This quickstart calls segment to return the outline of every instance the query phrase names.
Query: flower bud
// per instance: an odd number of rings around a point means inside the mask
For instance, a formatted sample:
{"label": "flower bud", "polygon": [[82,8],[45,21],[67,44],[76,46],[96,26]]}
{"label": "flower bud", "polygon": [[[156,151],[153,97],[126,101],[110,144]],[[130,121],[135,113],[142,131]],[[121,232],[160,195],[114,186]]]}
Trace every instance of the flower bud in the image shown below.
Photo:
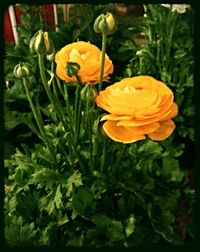
{"label": "flower bud", "polygon": [[110,13],[105,14],[107,15],[102,14],[96,18],[96,19],[93,26],[95,32],[98,33],[106,33],[107,35],[113,33],[115,29],[115,21],[113,15]]}
{"label": "flower bud", "polygon": [[86,102],[87,101],[92,102],[90,103],[94,102],[94,98],[95,99],[97,95],[97,91],[95,86],[93,85],[88,84],[84,86],[84,87],[81,91],[81,99]]}
{"label": "flower bud", "polygon": [[29,47],[31,52],[31,53],[44,54],[52,54],[54,51],[54,47],[53,42],[50,38],[48,33],[41,30],[37,31],[30,41]]}
{"label": "flower bud", "polygon": [[48,54],[46,57],[47,60],[51,62],[54,62],[55,60],[55,52],[51,53],[53,54]]}
{"label": "flower bud", "polygon": [[33,54],[36,53],[35,48],[35,40],[39,32],[38,30],[31,39],[29,45],[30,52]]}
{"label": "flower bud", "polygon": [[43,31],[41,30],[40,29],[35,39],[34,43],[34,47],[35,51],[39,54],[44,54],[45,52],[45,47],[44,40]]}
{"label": "flower bud", "polygon": [[30,75],[30,71],[28,67],[25,63],[18,63],[20,64],[16,65],[13,72],[16,78],[21,78],[26,77]]}
{"label": "flower bud", "polygon": [[46,53],[48,54],[52,54],[54,50],[54,47],[53,42],[50,37],[48,33],[46,32],[43,33],[45,47],[46,49]]}
{"label": "flower bud", "polygon": [[78,74],[78,72],[80,69],[80,65],[78,63],[74,62],[67,62],[66,72],[69,77],[71,77]]}
{"label": "flower bud", "polygon": [[101,33],[102,32],[99,28],[99,24],[101,20],[102,22],[102,20],[105,15],[103,14],[102,14],[98,16],[95,21],[93,27],[95,32],[97,33]]}

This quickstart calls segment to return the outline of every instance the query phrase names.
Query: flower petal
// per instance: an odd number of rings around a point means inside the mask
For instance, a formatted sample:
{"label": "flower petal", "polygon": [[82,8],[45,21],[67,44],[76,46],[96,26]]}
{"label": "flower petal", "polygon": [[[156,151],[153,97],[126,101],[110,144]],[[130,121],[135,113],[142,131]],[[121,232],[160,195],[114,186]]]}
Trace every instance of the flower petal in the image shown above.
{"label": "flower petal", "polygon": [[129,130],[137,134],[148,134],[153,132],[157,130],[160,126],[160,124],[156,122],[140,126],[133,126],[125,125],[127,124],[123,121],[121,121],[117,123],[117,126],[123,126],[127,128]]}
{"label": "flower petal", "polygon": [[143,140],[147,137],[144,136],[144,134],[138,134],[133,131],[129,130],[131,129],[126,129],[129,127],[117,126],[117,122],[113,121],[107,121],[103,124],[103,128],[106,134],[113,140],[117,142],[126,143],[130,143],[135,142],[139,140]]}
{"label": "flower petal", "polygon": [[175,117],[176,115],[177,117],[178,111],[178,107],[176,103],[174,101],[173,103],[170,110],[169,110],[168,114],[167,114],[159,121],[165,121]]}
{"label": "flower petal", "polygon": [[160,126],[157,130],[152,133],[148,134],[148,135],[152,140],[161,141],[165,140],[167,138],[171,135],[175,128],[176,127],[174,122],[172,120],[169,120],[165,121],[159,122]]}
{"label": "flower petal", "polygon": [[131,120],[132,118],[132,116],[124,115],[125,116],[122,115],[108,114],[104,116],[100,119],[100,121],[109,120],[115,121],[124,120]]}

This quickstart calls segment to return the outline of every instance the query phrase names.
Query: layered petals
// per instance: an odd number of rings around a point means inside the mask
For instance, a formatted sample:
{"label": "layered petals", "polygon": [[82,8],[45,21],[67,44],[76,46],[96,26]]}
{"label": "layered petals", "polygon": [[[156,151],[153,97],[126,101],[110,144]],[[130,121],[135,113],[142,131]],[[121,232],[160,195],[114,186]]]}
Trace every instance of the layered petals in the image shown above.
{"label": "layered petals", "polygon": [[126,78],[106,88],[105,90],[100,92],[96,99],[96,104],[111,114],[109,114],[102,116],[101,121],[107,120],[103,125],[104,130],[109,137],[115,141],[126,143],[144,139],[144,135],[148,135],[151,139],[159,141],[165,140],[173,132],[175,125],[171,118],[174,118],[178,113],[178,107],[173,100],[174,98],[173,93],[166,84],[157,80],[150,76],[136,76],[138,77]]}
{"label": "layered petals", "polygon": [[135,132],[130,129],[128,128],[130,127],[117,126],[117,123],[114,121],[107,121],[103,124],[103,128],[106,134],[113,140],[117,142],[126,143],[130,143],[135,142],[139,140],[143,140],[146,138],[144,134],[135,133]]}
{"label": "layered petals", "polygon": [[152,140],[161,141],[165,140],[166,139],[171,135],[175,128],[175,123],[171,120],[166,121],[160,122],[160,127],[156,130],[153,132],[149,134],[149,136]]}
{"label": "layered petals", "polygon": [[[69,77],[66,72],[67,62],[74,62],[80,64],[80,70],[77,72],[81,80],[82,84],[95,84],[99,82],[100,76],[101,51],[94,45],[93,45],[88,42],[79,41],[68,45],[64,47],[56,54],[55,59],[56,64],[57,62],[56,72],[57,76],[61,79],[67,82],[72,82],[76,81],[76,76]],[[109,80],[109,74],[112,74],[114,69],[112,62],[106,54],[105,57],[105,64],[103,77],[104,82]]]}

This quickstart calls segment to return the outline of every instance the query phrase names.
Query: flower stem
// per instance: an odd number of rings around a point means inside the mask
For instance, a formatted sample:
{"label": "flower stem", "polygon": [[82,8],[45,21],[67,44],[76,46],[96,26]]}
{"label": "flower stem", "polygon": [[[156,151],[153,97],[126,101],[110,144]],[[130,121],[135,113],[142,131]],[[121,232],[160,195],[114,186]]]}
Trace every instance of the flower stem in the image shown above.
{"label": "flower stem", "polygon": [[75,124],[75,130],[74,128],[75,136],[75,148],[77,147],[79,138],[80,129],[81,113],[81,100],[80,95],[81,85],[81,81],[78,75],[75,75],[77,79],[77,83],[78,82],[76,87],[75,100],[75,118],[74,116]]}
{"label": "flower stem", "polygon": [[[53,86],[53,90],[54,94],[55,95],[57,99],[59,99],[58,96],[57,90],[56,87],[55,78],[53,78],[52,82]],[[54,72],[54,62],[52,62],[51,65],[51,72]]]}
{"label": "flower stem", "polygon": [[104,135],[103,142],[103,148],[102,146],[103,149],[101,163],[101,172],[103,173],[104,172],[104,168],[106,163],[107,153],[107,139]]}
{"label": "flower stem", "polygon": [[102,33],[102,48],[101,63],[100,76],[99,87],[99,91],[103,90],[102,89],[103,78],[104,70],[105,59],[106,45],[106,41],[107,37],[106,33]]}
{"label": "flower stem", "polygon": [[28,86],[28,81],[27,77],[24,77],[23,80],[23,85],[24,85],[27,97],[32,111],[37,124],[41,135],[40,138],[44,139],[44,129],[42,124],[41,123],[40,119],[38,115],[35,107],[32,100],[30,92]]}
{"label": "flower stem", "polygon": [[91,168],[92,171],[94,163],[93,154],[92,138],[92,113],[91,109],[93,105],[93,103],[90,107],[90,101],[88,100],[87,99],[86,106],[88,126],[88,133],[89,143],[89,147],[90,163],[89,161],[90,165],[89,167]]}
{"label": "flower stem", "polygon": [[54,109],[57,114],[58,117],[61,121],[66,131],[68,129],[67,126],[67,125],[64,119],[66,117],[63,114],[62,109],[59,105],[58,101],[55,100],[56,97],[52,95],[52,94],[48,85],[48,82],[45,74],[44,59],[43,55],[42,54],[38,54],[38,58],[39,64],[40,73],[42,80],[42,82],[45,88],[45,90],[50,101],[53,106]]}
{"label": "flower stem", "polygon": [[54,162],[55,165],[56,163],[56,158],[53,150],[52,149],[51,145],[47,139],[46,136],[44,128],[44,125],[41,116],[38,112],[34,105],[34,104],[31,97],[30,91],[28,87],[28,79],[29,78],[25,77],[23,79],[23,85],[24,85],[27,97],[32,111],[37,124],[40,132],[40,134],[39,136],[41,139],[47,146],[50,152]]}

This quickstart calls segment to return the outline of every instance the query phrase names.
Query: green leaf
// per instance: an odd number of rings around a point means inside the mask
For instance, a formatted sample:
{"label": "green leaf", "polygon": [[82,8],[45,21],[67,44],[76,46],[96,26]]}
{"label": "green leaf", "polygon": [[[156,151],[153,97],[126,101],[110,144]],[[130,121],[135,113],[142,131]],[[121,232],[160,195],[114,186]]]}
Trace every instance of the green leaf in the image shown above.
{"label": "green leaf", "polygon": [[131,214],[127,221],[127,223],[125,229],[126,236],[128,237],[134,232],[135,228],[135,217],[132,213],[132,216]]}
{"label": "green leaf", "polygon": [[58,209],[61,207],[62,203],[62,195],[60,191],[60,185],[58,185],[57,188],[54,189],[47,194],[47,195],[40,198],[40,204],[39,206],[41,210],[43,210],[42,209],[47,211],[49,215],[52,213],[56,206],[57,210]]}
{"label": "green leaf", "polygon": [[94,206],[93,201],[93,197],[91,192],[89,188],[82,186],[81,186],[77,188],[76,191],[73,196],[72,201],[72,206],[74,210],[82,216],[86,216],[85,217],[89,215],[91,211]]}
{"label": "green leaf", "polygon": [[19,166],[16,170],[16,172],[14,176],[14,180],[18,183],[22,182],[23,178],[23,171]]}
{"label": "green leaf", "polygon": [[59,208],[62,202],[62,195],[60,191],[60,185],[57,186],[59,187],[57,187],[54,199],[54,202],[57,208]]}
{"label": "green leaf", "polygon": [[97,214],[96,216],[95,214],[92,218],[92,221],[96,226],[100,228],[104,228],[110,225],[111,223],[111,219],[106,216],[102,214]]}
{"label": "green leaf", "polygon": [[180,182],[183,178],[184,174],[183,171],[180,170],[179,165],[179,161],[171,157],[164,157],[162,160],[162,164],[163,164],[161,173],[170,180],[174,182]]}
{"label": "green leaf", "polygon": [[47,168],[44,168],[40,170],[35,172],[32,176],[30,180],[30,184],[36,184],[38,189],[45,187],[46,189],[50,188],[51,189],[53,188],[55,184],[59,183],[60,179],[61,181],[60,175],[59,175],[57,170],[55,170]]}
{"label": "green leaf", "polygon": [[59,218],[58,222],[58,226],[64,225],[65,224],[69,222],[68,216],[66,215],[65,215],[61,218]]}
{"label": "green leaf", "polygon": [[151,140],[148,140],[142,144],[138,149],[138,153],[147,154],[152,154],[157,156],[162,154],[162,152],[163,148],[159,145],[160,144]]}
{"label": "green leaf", "polygon": [[66,180],[63,179],[62,182],[61,186],[66,188],[67,189],[66,196],[66,197],[70,197],[73,191],[74,186],[75,187],[78,187],[82,185],[83,184],[82,182],[81,173],[77,170]]}
{"label": "green leaf", "polygon": [[107,230],[107,234],[108,238],[112,241],[119,241],[124,239],[125,238],[124,233],[123,225],[122,225],[121,221],[112,220],[111,224],[108,228]]}

